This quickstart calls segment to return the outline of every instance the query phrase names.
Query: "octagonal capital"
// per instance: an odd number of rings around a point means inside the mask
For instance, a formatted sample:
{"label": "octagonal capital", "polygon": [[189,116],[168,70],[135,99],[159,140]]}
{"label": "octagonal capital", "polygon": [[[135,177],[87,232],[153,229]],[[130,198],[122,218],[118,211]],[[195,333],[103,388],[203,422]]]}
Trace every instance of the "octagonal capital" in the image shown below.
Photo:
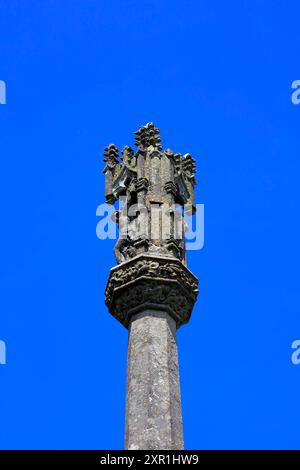
{"label": "octagonal capital", "polygon": [[111,269],[105,292],[105,301],[111,314],[127,328],[130,324],[132,316],[147,309],[164,311],[170,314],[176,322],[177,328],[189,321],[194,304],[197,298],[198,290],[198,280],[179,259],[171,257],[153,256],[146,254],[141,254]]}

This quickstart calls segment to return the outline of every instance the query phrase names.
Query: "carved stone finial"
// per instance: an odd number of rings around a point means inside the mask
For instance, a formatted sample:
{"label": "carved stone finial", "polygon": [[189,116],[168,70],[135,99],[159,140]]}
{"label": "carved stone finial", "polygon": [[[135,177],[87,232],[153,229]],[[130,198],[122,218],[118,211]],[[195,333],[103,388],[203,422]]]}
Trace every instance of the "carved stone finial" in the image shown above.
{"label": "carved stone finial", "polygon": [[179,153],[174,153],[173,155],[175,170],[177,174],[180,174],[182,170],[182,155]]}
{"label": "carved stone finial", "polygon": [[154,125],[151,121],[144,126],[141,126],[135,133],[135,144],[140,150],[144,150],[149,147],[151,146],[155,147],[158,151],[162,150],[162,145],[160,144],[161,140],[160,133],[159,135],[160,130],[154,126]]}
{"label": "carved stone finial", "polygon": [[195,184],[196,184],[196,181],[195,176],[196,170],[195,161],[189,153],[188,153],[183,156],[182,165],[182,169],[184,173],[184,176]]}
{"label": "carved stone finial", "polygon": [[114,169],[114,168],[119,162],[119,153],[117,147],[113,144],[109,144],[104,150],[104,161],[106,164],[104,171],[105,172],[109,169]]}

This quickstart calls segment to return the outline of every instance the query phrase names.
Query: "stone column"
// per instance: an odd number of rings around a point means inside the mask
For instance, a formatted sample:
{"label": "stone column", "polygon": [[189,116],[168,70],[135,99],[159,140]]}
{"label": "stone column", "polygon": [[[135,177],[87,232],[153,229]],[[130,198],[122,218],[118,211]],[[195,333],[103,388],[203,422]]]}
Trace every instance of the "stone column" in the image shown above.
{"label": "stone column", "polygon": [[125,197],[125,203],[119,213],[120,234],[123,219],[130,228],[127,234],[122,233],[114,248],[118,265],[111,269],[106,288],[105,301],[110,313],[129,331],[126,418],[126,449],[171,450],[183,449],[183,437],[176,330],[189,321],[198,292],[198,280],[186,267],[186,255],[183,223],[175,218],[176,204],[184,211],[186,205],[190,214],[195,212],[194,190],[195,180],[195,160],[188,154],[183,156],[170,150],[163,151],[159,130],[151,122],[135,131],[135,144],[138,149],[136,153],[127,145],[122,151],[122,160],[118,160],[118,149],[111,143],[105,150],[106,200],[111,205],[121,197]]}
{"label": "stone column", "polygon": [[167,312],[148,309],[132,317],[129,329],[129,338],[127,364],[127,385],[125,447],[129,450],[156,450],[163,449],[170,450],[183,449],[182,413],[181,407],[178,359],[176,333],[176,322]]}
{"label": "stone column", "polygon": [[125,443],[126,449],[161,450],[172,450],[183,449],[183,438],[176,331],[180,326],[188,322],[197,296],[197,279],[179,259],[167,257],[158,257],[142,254],[111,269],[106,289],[106,302],[112,315],[129,330],[127,374],[126,422]]}

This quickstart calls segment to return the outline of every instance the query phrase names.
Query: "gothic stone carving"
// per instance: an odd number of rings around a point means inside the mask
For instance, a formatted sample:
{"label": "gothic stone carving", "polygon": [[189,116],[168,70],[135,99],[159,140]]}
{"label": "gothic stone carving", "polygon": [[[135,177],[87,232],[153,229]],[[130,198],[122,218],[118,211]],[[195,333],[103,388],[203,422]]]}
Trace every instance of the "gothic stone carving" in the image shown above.
{"label": "gothic stone carving", "polygon": [[[125,197],[125,203],[122,212],[123,218],[134,207],[138,207],[136,214],[137,224],[148,229],[141,244],[134,236],[129,235],[118,241],[115,248],[116,261],[120,263],[133,257],[142,252],[154,252],[166,256],[170,255],[179,259],[185,263],[185,242],[184,237],[178,237],[173,223],[170,233],[166,236],[161,235],[165,230],[161,221],[155,222],[155,235],[149,233],[153,223],[152,208],[166,206],[170,208],[170,221],[174,216],[174,212],[176,205],[184,206],[187,214],[195,213],[194,188],[196,183],[195,174],[195,162],[190,154],[183,155],[173,152],[169,149],[163,151],[159,129],[155,127],[153,123],[149,123],[135,131],[135,144],[137,148],[136,154],[130,146],[125,146],[122,151],[121,162],[119,158],[119,152],[114,144],[110,144],[104,151],[105,172],[105,191],[107,203],[113,204],[121,197]],[[141,211],[146,211],[148,215],[146,223],[145,218]],[[138,243],[140,249],[135,249]]]}
{"label": "gothic stone carving", "polygon": [[175,320],[178,328],[183,324],[188,322],[198,293],[198,280],[179,260],[160,257],[154,257],[147,255],[139,255],[130,260],[123,263],[111,270],[106,289],[105,300],[111,314],[122,323],[125,327],[129,326],[130,320],[133,315],[147,308],[167,311]]}

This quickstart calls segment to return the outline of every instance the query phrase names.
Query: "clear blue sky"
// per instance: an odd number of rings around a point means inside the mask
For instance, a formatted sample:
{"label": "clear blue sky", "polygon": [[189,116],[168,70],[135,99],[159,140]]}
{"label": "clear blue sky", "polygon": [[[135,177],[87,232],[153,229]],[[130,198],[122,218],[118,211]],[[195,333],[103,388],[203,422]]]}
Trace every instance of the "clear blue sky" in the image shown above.
{"label": "clear blue sky", "polygon": [[205,204],[205,248],[190,254],[190,268],[200,279],[200,295],[190,323],[178,332],[185,440],[187,449],[276,448],[300,448],[300,366],[291,364],[291,341],[300,338],[299,264],[300,144],[299,137],[300,107],[291,103],[291,82],[299,79],[300,9],[299,1],[285,1],[107,0],[0,0],[0,78],[7,84],[7,105],[0,105],[1,211],[0,339],[7,343],[7,365],[0,367],[0,448],[80,448],[119,449],[123,447],[127,334],[125,329],[110,316],[104,304],[104,290],[108,272],[114,264],[113,242],[96,239],[96,206],[104,200],[102,148],[112,141],[118,146],[133,145],[133,132],[140,125],[152,120],[161,130],[164,145],[180,152],[189,152],[198,159],[198,202]]}

